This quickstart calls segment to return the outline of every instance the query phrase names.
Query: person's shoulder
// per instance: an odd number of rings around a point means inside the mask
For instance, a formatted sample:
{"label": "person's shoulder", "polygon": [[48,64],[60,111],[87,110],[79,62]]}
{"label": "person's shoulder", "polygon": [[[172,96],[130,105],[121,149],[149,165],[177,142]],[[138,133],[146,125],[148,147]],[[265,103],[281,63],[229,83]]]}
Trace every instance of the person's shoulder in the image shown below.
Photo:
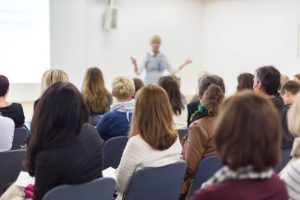
{"label": "person's shoulder", "polygon": [[93,140],[101,140],[101,137],[100,137],[98,132],[96,128],[90,124],[88,123],[87,123],[83,125],[80,135],[82,136],[80,137],[87,137],[92,139]]}
{"label": "person's shoulder", "polygon": [[11,106],[12,109],[19,110],[23,110],[22,104],[18,103],[12,103]]}
{"label": "person's shoulder", "polygon": [[196,128],[200,128],[204,127],[209,126],[215,121],[215,117],[205,116],[203,117],[202,117],[199,119],[193,122],[192,123],[190,126],[191,129]]}
{"label": "person's shoulder", "polygon": [[193,200],[199,200],[206,199],[213,200],[217,198],[214,198],[214,194],[217,194],[217,191],[215,186],[213,186],[206,188],[202,189],[198,189],[190,199]]}
{"label": "person's shoulder", "polygon": [[13,133],[15,128],[15,124],[14,122],[11,118],[0,116],[0,128],[4,128],[2,127],[8,128],[12,130]]}

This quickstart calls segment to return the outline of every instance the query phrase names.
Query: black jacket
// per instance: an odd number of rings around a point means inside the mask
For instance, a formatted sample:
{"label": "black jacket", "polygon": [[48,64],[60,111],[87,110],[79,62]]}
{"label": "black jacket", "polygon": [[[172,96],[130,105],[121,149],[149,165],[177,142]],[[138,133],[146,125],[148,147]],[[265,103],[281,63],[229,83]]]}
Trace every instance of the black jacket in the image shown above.
{"label": "black jacket", "polygon": [[34,200],[41,200],[46,193],[53,188],[65,184],[79,184],[91,181],[102,176],[103,152],[103,142],[96,129],[92,125],[84,126],[84,127],[76,141],[71,144],[64,146],[64,147],[47,149],[37,154],[35,166],[35,173]]}
{"label": "black jacket", "polygon": [[281,96],[278,94],[275,98],[271,99],[273,103],[279,112],[281,120],[282,132],[282,148],[284,149],[288,148],[292,148],[294,138],[291,134],[288,129],[287,118],[287,113],[288,109],[285,107],[284,102]]}

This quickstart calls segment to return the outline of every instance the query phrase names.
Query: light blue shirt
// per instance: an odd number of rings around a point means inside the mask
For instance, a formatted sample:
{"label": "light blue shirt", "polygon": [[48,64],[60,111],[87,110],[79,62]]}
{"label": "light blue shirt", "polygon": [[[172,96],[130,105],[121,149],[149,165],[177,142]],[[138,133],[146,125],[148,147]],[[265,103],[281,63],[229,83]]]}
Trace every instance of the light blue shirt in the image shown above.
{"label": "light blue shirt", "polygon": [[153,52],[148,52],[142,57],[140,65],[140,67],[137,73],[137,74],[141,74],[145,69],[145,76],[144,80],[145,84],[154,83],[158,83],[159,79],[163,74],[165,70],[172,74],[177,73],[177,71],[172,68],[169,62],[164,54],[160,53],[159,52],[156,56]]}

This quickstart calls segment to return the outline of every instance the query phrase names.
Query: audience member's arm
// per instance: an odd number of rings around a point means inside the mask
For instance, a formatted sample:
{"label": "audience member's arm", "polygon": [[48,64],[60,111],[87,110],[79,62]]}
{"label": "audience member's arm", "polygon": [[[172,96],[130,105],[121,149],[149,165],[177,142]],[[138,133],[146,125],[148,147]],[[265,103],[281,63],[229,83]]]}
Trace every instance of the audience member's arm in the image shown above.
{"label": "audience member's arm", "polygon": [[186,161],[187,165],[187,175],[188,177],[192,176],[195,172],[199,163],[203,156],[205,146],[207,142],[208,138],[206,133],[203,129],[203,128],[196,125],[193,125],[189,130],[188,136],[184,144],[183,149],[183,159]]}
{"label": "audience member's arm", "polygon": [[23,127],[23,126],[25,122],[25,118],[22,105],[20,104],[16,104],[18,105],[17,109],[17,113],[18,113],[15,117],[15,121],[16,119],[15,124],[16,128],[18,128]]}
{"label": "audience member's arm", "polygon": [[108,132],[107,127],[108,125],[106,121],[107,121],[106,119],[106,115],[104,115],[98,124],[96,128],[102,139],[105,140],[107,139],[106,134]]}
{"label": "audience member's arm", "polygon": [[140,157],[145,155],[141,155],[141,152],[137,149],[138,143],[137,145],[133,139],[129,139],[129,140],[123,153],[123,155],[119,166],[117,172],[117,186],[116,186],[118,194],[119,193],[123,193],[126,191],[128,183],[136,169],[137,165],[137,161],[139,158]]}
{"label": "audience member's arm", "polygon": [[46,193],[56,185],[58,174],[56,170],[58,166],[52,164],[48,162],[52,159],[47,158],[44,153],[40,153],[37,157],[36,162],[35,176],[34,195],[34,200],[41,200]]}
{"label": "audience member's arm", "polygon": [[291,156],[294,158],[299,158],[300,156],[300,138],[295,138],[294,140],[293,147],[291,152]]}

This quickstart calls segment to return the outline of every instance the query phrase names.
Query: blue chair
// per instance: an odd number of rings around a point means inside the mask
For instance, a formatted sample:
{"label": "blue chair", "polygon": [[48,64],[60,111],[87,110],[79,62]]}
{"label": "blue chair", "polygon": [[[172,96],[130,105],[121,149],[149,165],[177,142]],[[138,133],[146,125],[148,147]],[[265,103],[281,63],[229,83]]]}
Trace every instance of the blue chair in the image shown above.
{"label": "blue chair", "polygon": [[200,162],[193,178],[193,179],[189,193],[190,195],[194,193],[197,189],[201,188],[202,184],[208,180],[210,178],[220,169],[221,169],[222,165],[218,156],[211,156],[204,159]]}
{"label": "blue chair", "polygon": [[115,182],[112,178],[100,178],[87,183],[76,185],[65,185],[59,186],[54,188],[48,192],[47,192],[43,198],[43,200],[112,200],[113,198],[116,183]]}
{"label": "blue chair", "polygon": [[186,168],[186,163],[182,161],[165,166],[154,168],[148,168],[142,169],[136,172],[131,179],[129,183],[126,191],[124,195],[123,199],[128,200],[175,200],[179,198],[179,196],[184,177]]}
{"label": "blue chair", "polygon": [[186,128],[182,128],[184,129],[177,129],[177,133],[179,137],[180,141],[187,135],[188,131],[188,129]]}
{"label": "blue chair", "polygon": [[12,183],[16,180],[19,174],[22,169],[22,164],[25,154],[25,150],[16,150],[12,151],[0,152],[0,191],[1,191],[8,185],[6,184]]}
{"label": "blue chair", "polygon": [[110,168],[108,167],[117,168],[119,164],[124,150],[128,141],[128,137],[126,136],[122,136],[118,137],[112,138],[105,142],[104,147],[104,160],[103,169]]}
{"label": "blue chair", "polygon": [[275,172],[280,173],[280,172],[287,164],[290,160],[290,157],[291,149],[289,148],[285,149],[282,149],[282,157],[281,161],[274,169]]}
{"label": "blue chair", "polygon": [[29,135],[29,133],[27,129],[25,128],[16,128],[14,134],[14,136],[11,150],[15,150],[24,148],[28,137]]}

